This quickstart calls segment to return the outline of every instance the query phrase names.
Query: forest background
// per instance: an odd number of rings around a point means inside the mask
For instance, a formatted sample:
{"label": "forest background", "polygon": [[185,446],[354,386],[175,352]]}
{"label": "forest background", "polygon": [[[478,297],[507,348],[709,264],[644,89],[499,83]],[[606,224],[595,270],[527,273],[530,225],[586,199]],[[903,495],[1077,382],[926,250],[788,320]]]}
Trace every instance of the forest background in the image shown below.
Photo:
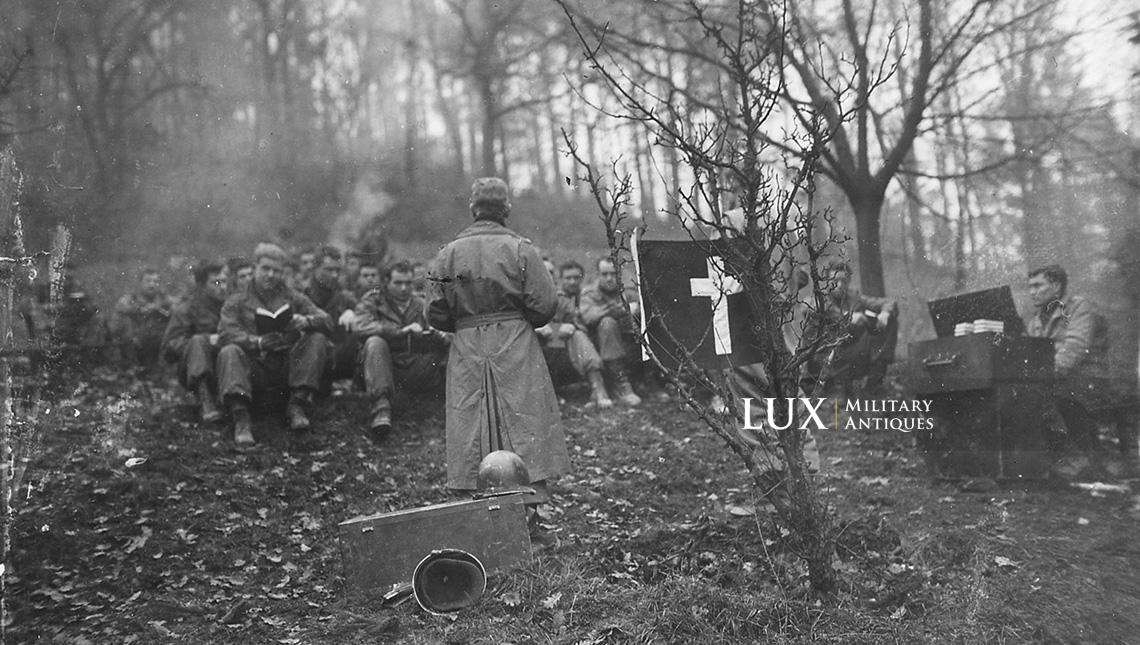
{"label": "forest background", "polygon": [[[399,254],[427,255],[464,225],[469,183],[474,176],[504,175],[515,189],[516,227],[561,260],[572,255],[589,262],[603,247],[602,231],[565,150],[564,128],[591,162],[633,176],[635,209],[651,236],[677,236],[666,224],[688,171],[635,123],[609,118],[604,110],[617,107],[587,64],[558,4],[517,0],[394,0],[378,3],[355,0],[119,0],[11,1],[0,34],[0,147],[10,144],[24,181],[21,207],[28,250],[46,250],[60,224],[72,231],[80,273],[108,305],[146,263],[179,274],[190,257],[242,254],[267,237],[293,248],[328,241],[351,247],[382,238]],[[904,303],[904,341],[930,335],[924,301],[964,290],[1010,283],[1020,295],[1027,267],[1054,261],[1069,267],[1075,290],[1098,299],[1135,348],[1135,293],[1123,287],[1140,283],[1134,251],[1140,228],[1140,83],[1140,14],[1123,3],[1034,0],[934,3],[927,0],[814,0],[794,4],[804,56],[789,68],[788,106],[818,103],[824,94],[844,109],[832,155],[824,160],[815,206],[834,211],[865,291],[895,295]],[[693,98],[722,81],[699,63],[706,47],[669,20],[668,3],[583,1],[573,4],[598,23],[612,25],[612,41],[630,75],[655,80],[694,121],[711,117]],[[790,111],[770,132],[794,126]]]}

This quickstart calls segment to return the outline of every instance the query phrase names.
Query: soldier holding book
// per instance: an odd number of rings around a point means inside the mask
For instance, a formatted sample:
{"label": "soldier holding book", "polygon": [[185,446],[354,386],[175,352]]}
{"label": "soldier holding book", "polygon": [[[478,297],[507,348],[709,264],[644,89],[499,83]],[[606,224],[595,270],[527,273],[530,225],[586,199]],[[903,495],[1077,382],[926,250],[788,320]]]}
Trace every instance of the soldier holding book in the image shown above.
{"label": "soldier holding book", "polygon": [[219,327],[220,341],[223,346],[218,357],[219,392],[235,420],[235,442],[242,446],[254,443],[249,413],[249,407],[256,392],[275,385],[288,387],[290,394],[287,417],[290,430],[302,433],[310,427],[306,413],[320,384],[321,376],[329,357],[328,335],[332,332],[332,319],[303,294],[284,284],[284,267],[287,257],[281,247],[263,242],[255,250],[253,279],[245,290],[231,295],[223,305]]}

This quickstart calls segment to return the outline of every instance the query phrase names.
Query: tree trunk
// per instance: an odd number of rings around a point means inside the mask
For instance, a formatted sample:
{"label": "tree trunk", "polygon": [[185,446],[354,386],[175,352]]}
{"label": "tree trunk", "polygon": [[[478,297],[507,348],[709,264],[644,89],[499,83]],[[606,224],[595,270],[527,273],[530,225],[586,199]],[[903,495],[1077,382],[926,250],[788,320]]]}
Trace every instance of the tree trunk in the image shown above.
{"label": "tree trunk", "polygon": [[549,178],[545,163],[542,129],[538,109],[529,112],[529,128],[531,132],[533,148],[531,166],[533,170],[532,184],[543,193],[549,193],[548,184]]}
{"label": "tree trunk", "polygon": [[859,262],[860,288],[865,294],[873,296],[885,296],[885,287],[880,230],[881,212],[884,201],[882,193],[875,194],[868,190],[862,194],[849,194],[856,221],[857,246],[859,251]]}
{"label": "tree trunk", "polygon": [[[12,478],[11,470],[18,455],[13,455],[13,446],[10,391],[10,377],[7,356],[9,345],[13,305],[13,295],[17,265],[13,262],[0,260],[0,494],[2,506],[2,519],[4,530],[0,530],[0,561],[7,562],[9,551],[9,528],[11,520]],[[16,224],[19,199],[19,178],[11,148],[0,149],[0,243],[0,256],[19,258],[25,254],[19,228]],[[4,597],[7,576],[0,576],[0,598]]]}
{"label": "tree trunk", "polygon": [[475,77],[482,112],[481,129],[482,144],[481,153],[481,175],[487,177],[497,175],[496,157],[495,150],[497,138],[497,108],[491,78],[487,77]]}
{"label": "tree trunk", "polygon": [[[404,145],[404,162],[405,180],[408,187],[413,189],[416,185],[416,174],[418,162],[416,148],[417,143],[418,81],[418,54],[415,40],[410,37],[406,40],[407,72],[406,99],[404,107],[405,138]],[[411,14],[415,16],[415,3],[411,3]]]}
{"label": "tree trunk", "polygon": [[547,101],[547,115],[550,138],[551,166],[553,183],[552,192],[559,194],[564,194],[567,188],[561,167],[561,155],[560,151],[564,145],[559,128],[559,121],[554,109],[554,101]]}

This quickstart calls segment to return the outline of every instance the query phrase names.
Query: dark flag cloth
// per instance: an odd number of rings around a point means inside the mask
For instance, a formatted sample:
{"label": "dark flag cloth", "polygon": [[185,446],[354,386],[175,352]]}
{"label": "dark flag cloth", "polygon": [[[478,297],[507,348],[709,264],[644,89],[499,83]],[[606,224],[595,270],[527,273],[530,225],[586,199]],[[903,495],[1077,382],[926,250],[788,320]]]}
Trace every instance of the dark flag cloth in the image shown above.
{"label": "dark flag cloth", "polygon": [[720,251],[728,241],[693,242],[689,241],[647,241],[634,238],[633,248],[642,304],[642,330],[647,336],[650,350],[666,368],[674,369],[688,352],[702,369],[719,369],[758,363],[761,359],[751,321],[750,306],[739,281],[726,271]]}

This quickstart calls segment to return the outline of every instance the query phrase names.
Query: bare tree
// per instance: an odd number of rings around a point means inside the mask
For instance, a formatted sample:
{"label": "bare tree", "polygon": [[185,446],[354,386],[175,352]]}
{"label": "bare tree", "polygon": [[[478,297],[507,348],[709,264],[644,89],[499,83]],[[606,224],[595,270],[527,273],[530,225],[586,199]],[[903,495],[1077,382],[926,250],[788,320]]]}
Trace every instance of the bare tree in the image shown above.
{"label": "bare tree", "polygon": [[496,175],[500,166],[496,159],[495,148],[506,116],[521,109],[542,104],[550,100],[549,96],[531,95],[512,86],[523,75],[543,72],[534,68],[542,59],[537,54],[561,38],[557,24],[541,5],[520,0],[475,0],[468,2],[444,0],[460,21],[462,38],[454,45],[449,66],[453,73],[469,80],[482,110],[480,141],[481,174]]}
{"label": "bare tree", "polygon": [[[701,57],[690,61],[708,81],[711,69],[721,80],[684,88],[688,103],[669,102],[671,80],[622,65],[630,58],[610,52],[605,28],[580,20],[581,14],[562,2],[592,68],[610,90],[615,107],[606,114],[638,124],[662,147],[679,157],[687,172],[686,184],[669,187],[678,198],[668,212],[708,254],[720,256],[728,273],[739,280],[750,304],[758,352],[767,378],[764,395],[782,402],[801,395],[801,366],[837,341],[837,329],[829,329],[791,347],[784,338],[799,306],[821,311],[829,282],[816,266],[836,241],[830,234],[819,235],[820,214],[813,207],[814,180],[828,144],[828,129],[822,119],[807,119],[804,128],[773,145],[766,132],[778,115],[779,98],[784,90],[784,47],[788,27],[781,4],[743,1],[714,5],[696,2],[676,8],[676,18],[690,28],[690,38],[710,44]],[[747,467],[756,491],[767,496],[794,537],[794,548],[805,564],[814,590],[826,593],[834,589],[832,522],[809,476],[803,448],[806,440],[804,411],[793,408],[783,411],[784,428],[750,440],[742,436],[743,419],[740,405],[727,414],[717,414],[700,401],[699,391],[714,391],[731,400],[725,373],[703,371],[689,356],[682,355],[679,368],[665,372],[689,406]],[[630,233],[625,218],[632,204],[633,181],[623,172],[607,183],[567,136],[569,145],[596,199],[614,264],[620,267],[628,258]],[[798,254],[814,276],[811,299],[801,301],[783,268]],[[641,315],[656,318],[661,312],[653,309]]]}

